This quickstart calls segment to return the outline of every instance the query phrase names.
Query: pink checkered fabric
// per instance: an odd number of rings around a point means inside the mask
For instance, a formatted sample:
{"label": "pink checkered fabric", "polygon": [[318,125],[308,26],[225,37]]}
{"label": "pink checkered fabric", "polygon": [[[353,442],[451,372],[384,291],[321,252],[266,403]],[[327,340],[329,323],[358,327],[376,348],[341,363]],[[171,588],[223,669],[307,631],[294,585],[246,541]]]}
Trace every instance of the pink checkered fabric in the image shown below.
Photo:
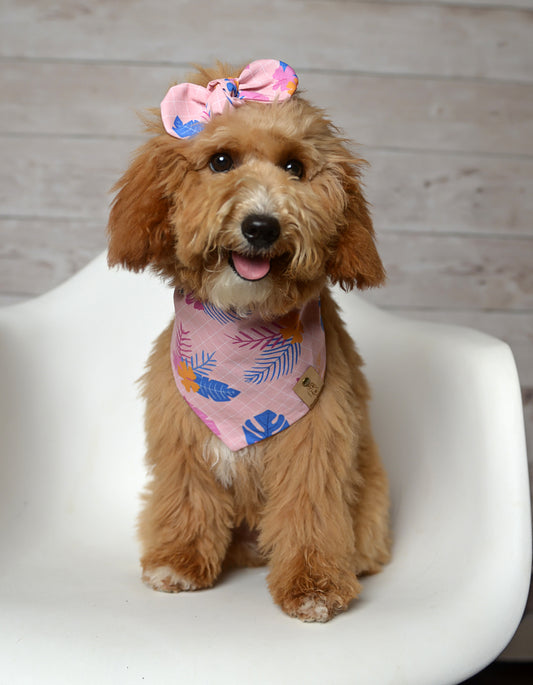
{"label": "pink checkered fabric", "polygon": [[236,107],[248,99],[267,103],[286,100],[295,92],[298,84],[298,77],[290,66],[278,60],[256,60],[246,66],[238,78],[224,78],[211,81],[206,88],[190,83],[182,83],[170,88],[161,104],[161,114],[164,127],[169,134],[178,138],[186,138],[196,135],[211,117],[221,113],[229,106]]}
{"label": "pink checkered fabric", "polygon": [[322,325],[319,300],[315,300],[277,320],[265,322],[255,314],[242,318],[231,312],[225,312],[176,290],[174,296],[176,314],[171,343],[171,365],[178,390],[199,418],[233,451],[255,443],[285,429],[307,413],[309,407],[294,391],[295,384],[312,367],[323,380],[325,372],[326,356],[324,331]]}

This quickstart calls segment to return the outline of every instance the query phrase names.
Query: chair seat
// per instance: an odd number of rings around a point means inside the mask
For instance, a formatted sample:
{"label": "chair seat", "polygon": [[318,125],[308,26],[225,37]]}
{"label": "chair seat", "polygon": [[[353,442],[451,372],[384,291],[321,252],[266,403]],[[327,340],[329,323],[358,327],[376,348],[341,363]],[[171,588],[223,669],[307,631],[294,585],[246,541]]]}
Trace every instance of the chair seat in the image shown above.
{"label": "chair seat", "polygon": [[267,569],[243,569],[226,574],[212,590],[172,595],[154,592],[141,584],[135,524],[144,479],[143,407],[135,381],[142,373],[153,339],[173,316],[172,293],[156,277],[107,270],[104,254],[63,286],[31,302],[0,310],[0,682],[65,685],[141,683],[306,683],[421,684],[459,682],[491,662],[511,639],[521,617],[529,584],[531,549],[527,464],[519,386],[512,354],[503,342],[471,330],[411,321],[375,309],[355,294],[338,294],[349,328],[366,362],[366,371],[373,390],[372,423],[392,485],[393,560],[381,574],[363,579],[363,594],[347,611],[328,624],[304,624],[285,616],[271,599],[266,586]]}

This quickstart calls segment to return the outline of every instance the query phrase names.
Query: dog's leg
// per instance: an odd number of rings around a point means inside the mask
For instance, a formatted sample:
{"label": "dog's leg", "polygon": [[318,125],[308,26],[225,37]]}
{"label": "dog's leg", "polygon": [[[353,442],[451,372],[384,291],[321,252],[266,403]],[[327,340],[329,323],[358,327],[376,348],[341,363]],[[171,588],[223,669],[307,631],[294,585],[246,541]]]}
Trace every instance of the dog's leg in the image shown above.
{"label": "dog's leg", "polygon": [[[369,413],[370,390],[366,379],[361,370],[362,362],[351,339],[344,328],[334,318],[329,320],[330,344],[330,357],[328,364],[331,371],[330,378],[336,379],[338,393],[339,391],[339,379],[350,378],[350,388],[345,396],[345,408],[351,413],[359,414],[358,424],[354,434],[357,438],[354,445],[356,455],[353,471],[353,485],[356,495],[350,506],[355,540],[355,552],[353,563],[357,575],[378,573],[389,560],[391,541],[389,529],[389,497],[387,476],[381,462],[378,448],[373,438]],[[324,297],[324,311],[329,315],[332,304],[328,297]],[[343,358],[347,363],[347,368],[343,368]]]}
{"label": "dog's leg", "polygon": [[180,464],[172,474],[156,475],[151,483],[139,524],[139,531],[144,550],[141,560],[144,582],[157,590],[172,592],[210,587],[218,577],[231,537],[233,514],[231,499],[214,480],[206,468],[193,457],[183,458],[183,453],[179,456]]}
{"label": "dog's leg", "polygon": [[340,611],[346,609],[350,601],[357,596],[360,589],[353,565],[355,546],[350,506],[353,501],[354,426],[345,425],[346,412],[337,396],[326,388],[313,410],[272,442],[265,457],[265,488],[268,498],[261,524],[260,542],[270,558],[269,588],[274,599],[286,613],[305,621],[327,621]]}
{"label": "dog's leg", "polygon": [[209,429],[195,416],[176,389],[168,359],[171,327],[159,337],[149,361],[147,373],[143,380],[146,402],[147,462],[153,478],[144,497],[145,505],[139,520],[139,535],[143,550],[141,561],[144,581],[154,589],[171,592],[197,589],[211,586],[217,578],[230,541],[234,520],[233,497],[216,479],[215,475],[203,456],[202,447],[211,435]]}
{"label": "dog's leg", "polygon": [[[382,571],[382,566],[390,560],[391,537],[389,527],[389,495],[388,482],[385,471],[381,463],[378,450],[372,436],[369,434],[362,439],[359,447],[357,461],[358,465],[359,483],[357,489],[357,497],[352,507],[352,514],[356,547],[354,561],[354,566],[358,575],[374,574]],[[364,425],[369,425],[368,420]]]}

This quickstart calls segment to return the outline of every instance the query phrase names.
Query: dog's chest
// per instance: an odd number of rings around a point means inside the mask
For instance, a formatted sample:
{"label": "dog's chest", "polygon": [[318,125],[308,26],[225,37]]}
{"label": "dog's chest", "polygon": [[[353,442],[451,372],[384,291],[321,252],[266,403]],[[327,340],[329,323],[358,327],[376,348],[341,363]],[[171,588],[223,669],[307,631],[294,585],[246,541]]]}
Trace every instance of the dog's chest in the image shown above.
{"label": "dog's chest", "polygon": [[262,450],[260,446],[252,446],[243,448],[237,451],[231,451],[217,436],[213,435],[204,443],[203,457],[210,467],[217,481],[225,488],[238,487],[253,476],[254,481],[259,478],[262,471]]}

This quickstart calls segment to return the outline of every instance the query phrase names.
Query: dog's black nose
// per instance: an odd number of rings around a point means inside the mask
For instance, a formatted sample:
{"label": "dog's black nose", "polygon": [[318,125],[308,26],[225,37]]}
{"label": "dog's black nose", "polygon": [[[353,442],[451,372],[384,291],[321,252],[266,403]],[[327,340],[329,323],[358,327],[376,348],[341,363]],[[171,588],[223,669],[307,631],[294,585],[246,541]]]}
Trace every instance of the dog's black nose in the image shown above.
{"label": "dog's black nose", "polygon": [[279,222],[276,218],[270,215],[265,215],[253,214],[246,217],[241,224],[241,229],[244,236],[250,245],[259,249],[264,249],[269,247],[278,239],[281,229]]}

